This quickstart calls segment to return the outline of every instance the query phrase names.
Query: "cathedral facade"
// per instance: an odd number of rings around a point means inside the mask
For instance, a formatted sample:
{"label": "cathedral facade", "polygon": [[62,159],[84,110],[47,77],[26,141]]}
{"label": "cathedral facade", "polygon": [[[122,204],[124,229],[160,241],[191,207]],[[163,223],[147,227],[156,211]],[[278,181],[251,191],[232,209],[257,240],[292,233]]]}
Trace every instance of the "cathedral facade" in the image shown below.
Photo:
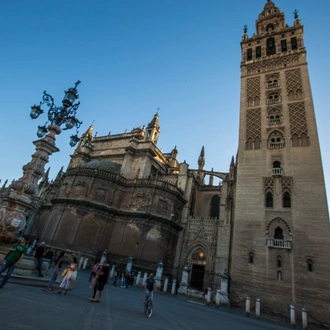
{"label": "cathedral facade", "polygon": [[158,113],[148,125],[118,135],[93,136],[93,126],[89,128],[80,140],[65,171],[61,171],[51,184],[46,175],[39,185],[40,206],[27,227],[28,235],[39,237],[53,247],[77,253],[95,261],[106,250],[111,261],[120,268],[125,267],[128,258],[133,258],[133,269],[153,272],[161,260],[164,268],[163,274],[180,280],[183,268],[188,269],[188,286],[202,291],[207,286],[218,288],[222,275],[230,278],[229,296],[232,301],[238,301],[245,297],[260,298],[270,311],[282,311],[292,303],[299,308],[305,308],[319,318],[329,322],[327,307],[330,303],[330,286],[327,281],[330,271],[330,227],[323,172],[303,35],[303,26],[296,11],[292,27],[286,24],[284,14],[272,1],[268,0],[256,22],[256,33],[250,38],[245,27],[242,43],[239,143],[237,157],[228,161],[228,168],[224,173],[205,168],[205,153],[204,146],[196,157],[196,168],[191,168],[185,161],[180,163],[176,147],[169,153],[162,152],[157,145],[160,130]]}

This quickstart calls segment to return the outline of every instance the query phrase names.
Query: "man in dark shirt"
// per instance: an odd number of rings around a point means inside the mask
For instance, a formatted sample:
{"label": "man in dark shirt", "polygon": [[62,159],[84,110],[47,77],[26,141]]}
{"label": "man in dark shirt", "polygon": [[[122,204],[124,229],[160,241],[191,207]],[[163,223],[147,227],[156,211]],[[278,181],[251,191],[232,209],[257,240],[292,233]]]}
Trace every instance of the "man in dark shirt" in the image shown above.
{"label": "man in dark shirt", "polygon": [[153,300],[153,292],[156,292],[157,288],[156,287],[156,282],[154,278],[154,274],[151,273],[144,284],[144,292],[148,291],[150,292],[151,300]]}
{"label": "man in dark shirt", "polygon": [[45,242],[42,242],[36,250],[35,253],[34,257],[35,257],[37,262],[37,266],[36,268],[38,272],[38,276],[41,277],[45,277],[42,274],[42,268],[43,258],[45,251]]}
{"label": "man in dark shirt", "polygon": [[100,303],[102,295],[102,294],[105,284],[107,284],[110,270],[109,265],[107,260],[104,260],[103,264],[101,269],[97,272],[98,278],[96,285],[96,292],[95,297],[91,299],[91,302],[96,302]]}

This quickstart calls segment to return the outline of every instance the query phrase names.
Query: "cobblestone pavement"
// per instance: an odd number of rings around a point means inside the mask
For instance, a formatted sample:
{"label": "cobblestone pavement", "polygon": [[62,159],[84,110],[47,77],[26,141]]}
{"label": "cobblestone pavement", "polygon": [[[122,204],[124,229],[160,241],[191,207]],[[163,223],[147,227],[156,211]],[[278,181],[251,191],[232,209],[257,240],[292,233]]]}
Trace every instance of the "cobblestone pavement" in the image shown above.
{"label": "cobblestone pavement", "polygon": [[45,288],[8,283],[0,292],[1,305],[0,310],[0,330],[16,329],[23,330],[55,329],[64,330],[68,329],[72,330],[76,329],[83,330],[89,329],[130,330],[154,329],[159,330],[217,329],[222,330],[255,330],[259,329],[272,330],[289,329],[289,325],[262,320],[257,320],[253,317],[245,317],[242,309],[233,313],[231,309],[210,307],[195,301],[159,292],[155,293],[154,304],[154,312],[151,318],[146,318],[143,312],[143,295],[142,288],[124,289],[111,285],[111,281],[105,288],[101,303],[90,303],[89,298],[93,295],[88,283],[89,271],[79,271],[76,286],[65,295],[58,295],[56,291],[50,292],[46,290],[47,282],[47,277],[45,277]]}

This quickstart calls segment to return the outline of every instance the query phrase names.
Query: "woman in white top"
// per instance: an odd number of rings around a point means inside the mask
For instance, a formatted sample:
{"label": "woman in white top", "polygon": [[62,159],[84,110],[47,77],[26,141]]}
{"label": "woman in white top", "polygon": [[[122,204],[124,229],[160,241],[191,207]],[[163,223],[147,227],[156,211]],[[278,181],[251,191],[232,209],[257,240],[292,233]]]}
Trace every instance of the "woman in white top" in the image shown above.
{"label": "woman in white top", "polygon": [[72,260],[71,264],[67,267],[68,270],[62,281],[60,285],[60,289],[58,293],[59,294],[61,294],[63,289],[65,289],[64,295],[66,295],[70,285],[71,281],[75,280],[77,275],[77,271],[78,261],[76,257],[73,257]]}

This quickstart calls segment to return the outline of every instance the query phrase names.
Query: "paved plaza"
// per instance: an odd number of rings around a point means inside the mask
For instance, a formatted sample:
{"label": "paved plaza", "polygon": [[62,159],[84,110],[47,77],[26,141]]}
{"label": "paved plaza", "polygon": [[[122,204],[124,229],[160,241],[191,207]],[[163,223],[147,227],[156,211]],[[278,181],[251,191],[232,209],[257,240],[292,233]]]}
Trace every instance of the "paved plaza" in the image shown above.
{"label": "paved plaza", "polygon": [[130,289],[124,289],[108,284],[105,289],[101,303],[91,303],[89,299],[93,293],[89,286],[88,279],[90,272],[80,270],[78,274],[76,285],[67,295],[58,295],[56,291],[50,292],[46,290],[47,276],[44,280],[46,288],[27,285],[14,284],[10,282],[0,291],[1,306],[0,311],[0,330],[18,329],[27,330],[49,329],[70,330],[76,329],[83,330],[89,329],[140,330],[144,329],[181,330],[195,329],[240,330],[272,330],[289,329],[290,325],[263,320],[256,320],[254,316],[246,317],[243,310],[239,309],[219,308],[207,306],[201,302],[190,300],[183,296],[175,296],[161,292],[155,293],[154,312],[151,318],[146,318],[143,311],[143,294],[141,286]]}

